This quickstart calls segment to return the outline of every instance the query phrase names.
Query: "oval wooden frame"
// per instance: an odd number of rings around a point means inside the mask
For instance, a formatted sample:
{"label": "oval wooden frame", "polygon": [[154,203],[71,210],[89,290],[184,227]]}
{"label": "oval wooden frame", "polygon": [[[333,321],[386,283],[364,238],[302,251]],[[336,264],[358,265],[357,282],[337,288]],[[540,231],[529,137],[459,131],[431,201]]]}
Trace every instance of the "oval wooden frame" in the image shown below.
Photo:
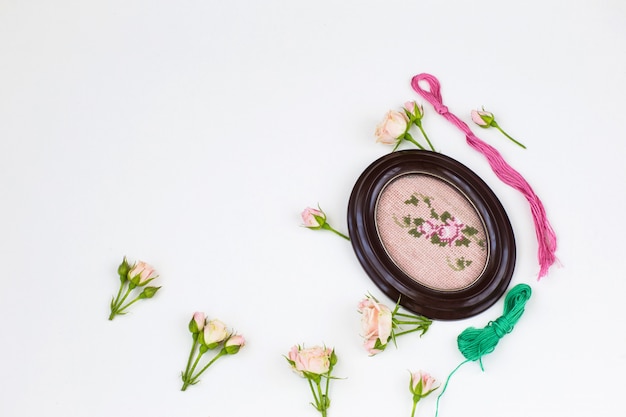
{"label": "oval wooden frame", "polygon": [[[365,271],[380,290],[393,300],[398,300],[402,306],[409,310],[432,319],[449,320],[463,319],[478,314],[493,305],[505,292],[510,282],[515,267],[516,249],[513,231],[508,217],[501,203],[485,182],[466,166],[451,158],[436,152],[417,150],[391,152],[373,162],[359,177],[352,191],[349,202],[347,223],[352,245],[357,257]],[[487,239],[488,256],[485,267],[473,284],[460,290],[441,291],[424,286],[405,274],[389,256],[379,237],[376,222],[376,210],[380,194],[390,182],[401,176],[410,174],[428,174],[446,182],[469,200],[483,222]]]}

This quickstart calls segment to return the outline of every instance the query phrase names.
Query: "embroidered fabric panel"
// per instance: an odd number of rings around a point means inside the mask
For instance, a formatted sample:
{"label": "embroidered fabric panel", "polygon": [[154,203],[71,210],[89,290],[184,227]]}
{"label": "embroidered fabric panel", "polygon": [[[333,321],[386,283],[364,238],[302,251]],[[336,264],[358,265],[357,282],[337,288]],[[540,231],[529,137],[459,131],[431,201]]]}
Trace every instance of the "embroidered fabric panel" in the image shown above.
{"label": "embroidered fabric panel", "polygon": [[484,227],[479,215],[467,198],[447,182],[427,174],[407,174],[390,182],[381,193],[376,210],[376,227],[382,243],[390,257],[401,270],[417,282],[433,289],[445,291],[459,290],[468,287],[480,277],[488,258]]}

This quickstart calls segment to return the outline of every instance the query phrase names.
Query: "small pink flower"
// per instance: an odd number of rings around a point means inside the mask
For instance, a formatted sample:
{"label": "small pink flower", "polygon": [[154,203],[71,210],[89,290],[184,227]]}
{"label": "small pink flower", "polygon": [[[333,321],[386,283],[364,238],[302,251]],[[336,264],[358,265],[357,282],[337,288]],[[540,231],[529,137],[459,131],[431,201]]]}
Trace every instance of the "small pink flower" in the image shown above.
{"label": "small pink flower", "polygon": [[193,315],[191,320],[189,324],[189,330],[193,333],[197,333],[203,330],[205,325],[206,319],[205,314],[201,312],[195,312]]}
{"label": "small pink flower", "polygon": [[485,128],[490,126],[494,119],[494,114],[486,111],[471,110],[471,117],[474,123],[480,126]]}
{"label": "small pink flower", "polygon": [[415,102],[416,101],[407,101],[404,105],[404,109],[406,112],[411,122],[412,122],[416,120],[421,120],[424,114],[423,107]]}
{"label": "small pink flower", "polygon": [[376,141],[380,143],[391,145],[396,144],[398,140],[404,136],[408,128],[409,120],[405,113],[394,111],[388,111],[382,121],[377,126],[375,132]]}
{"label": "small pink flower", "polygon": [[147,284],[151,280],[157,277],[155,270],[149,265],[143,261],[139,261],[132,267],[128,273],[128,277],[131,282],[136,285],[141,286]]}
{"label": "small pink flower", "polygon": [[387,344],[391,335],[393,325],[392,320],[393,319],[391,310],[385,305],[374,300],[368,297],[362,300],[358,306],[358,311],[362,314],[361,321],[362,336],[365,340],[364,345],[369,354],[373,355],[380,352],[382,349],[375,348],[377,339],[381,347]]}
{"label": "small pink flower", "polygon": [[301,216],[305,227],[313,229],[319,229],[325,224],[326,220],[326,215],[323,211],[309,207],[308,207],[302,212]]}
{"label": "small pink flower", "polygon": [[225,324],[219,320],[215,319],[208,322],[204,328],[203,334],[204,344],[207,346],[214,346],[225,340],[229,335]]}
{"label": "small pink flower", "polygon": [[438,388],[434,386],[436,381],[431,375],[420,370],[411,374],[411,382],[410,389],[412,393],[420,398],[425,397]]}
{"label": "small pink flower", "polygon": [[333,349],[319,346],[315,346],[310,348],[302,348],[296,345],[292,347],[288,355],[288,359],[295,371],[301,375],[305,372],[320,375],[325,374],[330,371],[331,363],[331,357],[333,353]]}
{"label": "small pink flower", "polygon": [[238,334],[235,334],[228,338],[223,346],[228,354],[236,354],[245,344],[245,340],[243,336]]}

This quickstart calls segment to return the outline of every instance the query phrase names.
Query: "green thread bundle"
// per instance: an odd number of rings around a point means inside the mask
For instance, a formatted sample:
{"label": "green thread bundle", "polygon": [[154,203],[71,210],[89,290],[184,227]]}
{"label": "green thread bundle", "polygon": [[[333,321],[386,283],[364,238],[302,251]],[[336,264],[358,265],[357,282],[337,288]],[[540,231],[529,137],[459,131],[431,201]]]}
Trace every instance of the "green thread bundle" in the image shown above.
{"label": "green thread bundle", "polygon": [[484,370],[481,357],[494,351],[498,343],[506,334],[510,333],[523,314],[526,302],[529,300],[532,292],[530,286],[523,284],[518,284],[510,290],[505,299],[504,311],[502,316],[495,320],[488,323],[486,327],[479,329],[472,327],[465,329],[457,338],[457,344],[460,351],[466,359],[454,369],[448,377],[442,391],[437,399],[436,412],[437,417],[439,409],[439,401],[445,392],[451,377],[461,366],[470,361],[479,361],[482,370]]}

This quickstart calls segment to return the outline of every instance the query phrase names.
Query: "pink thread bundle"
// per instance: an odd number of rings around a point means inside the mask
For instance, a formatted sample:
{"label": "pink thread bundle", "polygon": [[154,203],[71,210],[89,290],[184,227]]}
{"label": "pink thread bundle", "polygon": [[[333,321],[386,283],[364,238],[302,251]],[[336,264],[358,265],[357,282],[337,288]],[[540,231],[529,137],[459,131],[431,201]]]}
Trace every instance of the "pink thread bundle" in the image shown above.
{"label": "pink thread bundle", "polygon": [[[555,233],[548,219],[542,202],[522,175],[509,165],[497,150],[474,135],[469,126],[449,111],[443,103],[440,91],[440,84],[436,77],[425,73],[414,75],[411,82],[412,88],[426,100],[433,105],[436,111],[465,133],[467,143],[486,157],[495,174],[505,183],[521,192],[528,200],[533,217],[538,244],[538,257],[540,268],[538,280],[547,274],[549,269],[557,260],[555,253],[557,248],[557,241]],[[428,83],[428,90],[423,89],[418,83],[423,82]]]}

